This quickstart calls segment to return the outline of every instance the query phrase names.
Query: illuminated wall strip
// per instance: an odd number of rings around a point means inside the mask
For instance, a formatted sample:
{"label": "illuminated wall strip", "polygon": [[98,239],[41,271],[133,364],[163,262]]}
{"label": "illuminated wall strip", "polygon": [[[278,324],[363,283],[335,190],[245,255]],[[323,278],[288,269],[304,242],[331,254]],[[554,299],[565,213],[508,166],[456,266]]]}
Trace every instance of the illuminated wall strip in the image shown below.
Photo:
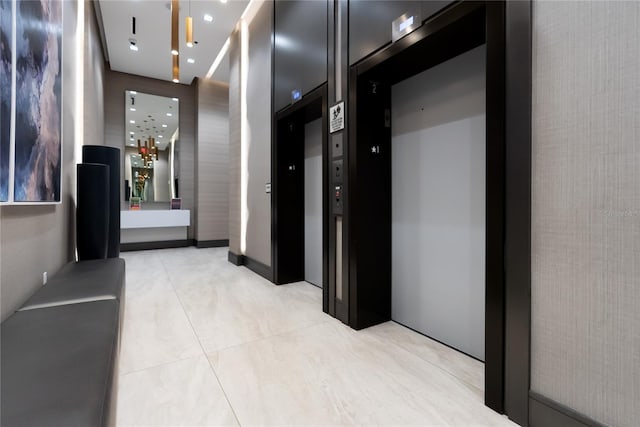
{"label": "illuminated wall strip", "polygon": [[[227,52],[230,42],[229,37],[225,42],[218,54],[214,60],[210,68],[205,77],[210,80],[213,75],[222,61]],[[251,0],[241,15],[240,22],[245,21],[250,21],[255,15],[264,2],[262,1]]]}
{"label": "illuminated wall strip", "polygon": [[74,170],[70,171],[73,177],[73,190],[74,200],[76,200],[75,188],[77,188],[76,177],[76,169],[75,165],[82,162],[82,146],[84,143],[84,63],[85,41],[85,6],[84,1],[77,1],[77,19],[75,39],[75,74],[74,78],[75,86],[75,103],[74,126]]}
{"label": "illuminated wall strip", "polygon": [[[16,100],[16,68],[14,65],[11,80],[11,84],[12,88],[11,93],[11,100],[10,107],[11,111],[10,120],[10,134],[9,169],[8,192],[8,201],[14,201],[14,180],[15,158],[15,122]],[[16,39],[17,31],[16,27],[17,23],[16,14],[17,0],[12,0],[12,7],[13,12],[12,17],[12,55],[11,64],[16,64],[17,56],[16,50],[17,46]]]}
{"label": "illuminated wall strip", "polygon": [[210,79],[213,75],[222,61],[228,50],[230,43],[230,38],[227,38],[227,39],[218,54],[207,73],[205,77],[205,78]]}
{"label": "illuminated wall strip", "polygon": [[241,44],[240,61],[240,113],[241,131],[240,135],[241,153],[241,224],[240,249],[242,254],[245,254],[246,248],[247,226],[248,218],[249,214],[247,197],[248,193],[248,158],[249,130],[247,116],[247,90],[249,59],[248,56],[248,26],[245,20],[241,19],[240,24],[241,28],[240,37]]}

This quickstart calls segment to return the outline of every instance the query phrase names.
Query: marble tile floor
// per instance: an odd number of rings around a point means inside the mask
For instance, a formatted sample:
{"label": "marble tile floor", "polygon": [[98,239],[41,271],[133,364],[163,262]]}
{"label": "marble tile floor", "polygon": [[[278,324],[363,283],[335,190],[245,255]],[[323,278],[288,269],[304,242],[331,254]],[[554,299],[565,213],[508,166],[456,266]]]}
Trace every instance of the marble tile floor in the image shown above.
{"label": "marble tile floor", "polygon": [[357,332],[322,312],[322,290],[305,282],[276,286],[244,267],[236,267],[227,261],[227,248],[196,249],[188,248],[121,253],[127,264],[127,282],[124,327],[119,369],[117,426],[291,425],[486,426],[516,425],[483,405],[483,364],[397,324],[390,322]]}

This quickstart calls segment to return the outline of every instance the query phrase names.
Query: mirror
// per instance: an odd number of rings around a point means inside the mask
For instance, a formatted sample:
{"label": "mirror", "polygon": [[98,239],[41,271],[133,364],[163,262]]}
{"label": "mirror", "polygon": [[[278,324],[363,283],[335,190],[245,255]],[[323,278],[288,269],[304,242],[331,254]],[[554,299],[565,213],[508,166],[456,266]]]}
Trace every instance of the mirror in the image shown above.
{"label": "mirror", "polygon": [[125,140],[124,149],[125,201],[132,197],[139,197],[141,202],[169,202],[173,198],[179,197],[178,191],[179,119],[179,98],[171,98],[142,93],[128,89],[125,93]]}

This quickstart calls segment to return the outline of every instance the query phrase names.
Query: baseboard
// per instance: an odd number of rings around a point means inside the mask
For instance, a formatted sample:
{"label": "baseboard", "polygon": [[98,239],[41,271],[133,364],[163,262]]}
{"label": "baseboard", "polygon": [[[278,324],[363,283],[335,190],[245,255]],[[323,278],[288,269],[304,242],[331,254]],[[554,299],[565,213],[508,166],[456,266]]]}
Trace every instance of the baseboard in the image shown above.
{"label": "baseboard", "polygon": [[224,247],[228,247],[229,245],[229,240],[227,239],[225,240],[196,240],[195,246],[198,248],[203,248]]}
{"label": "baseboard", "polygon": [[175,248],[194,246],[195,242],[193,239],[188,239],[184,240],[157,241],[149,242],[143,242],[121,243],[120,248],[121,252],[133,251],[148,250],[158,249]]}
{"label": "baseboard", "polygon": [[529,427],[546,427],[550,426],[567,427],[604,427],[604,425],[593,420],[561,404],[532,391],[529,391]]}
{"label": "baseboard", "polygon": [[271,267],[267,266],[262,263],[244,255],[236,254],[229,250],[228,255],[228,261],[233,264],[237,266],[241,266],[243,265],[257,274],[270,281],[273,282],[272,271]]}
{"label": "baseboard", "polygon": [[266,279],[266,280],[273,281],[272,273],[272,269],[264,264],[249,257],[244,256],[244,265],[249,269]]}
{"label": "baseboard", "polygon": [[236,254],[229,250],[228,255],[228,261],[233,264],[237,266],[245,265],[244,264],[244,255],[242,255]]}

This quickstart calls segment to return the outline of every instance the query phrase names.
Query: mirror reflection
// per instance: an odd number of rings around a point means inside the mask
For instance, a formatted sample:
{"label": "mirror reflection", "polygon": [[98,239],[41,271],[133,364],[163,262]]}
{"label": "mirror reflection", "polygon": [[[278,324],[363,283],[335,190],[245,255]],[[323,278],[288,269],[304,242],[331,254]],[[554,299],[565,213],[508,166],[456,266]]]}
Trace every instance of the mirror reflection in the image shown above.
{"label": "mirror reflection", "polygon": [[128,89],[125,93],[125,145],[124,149],[125,163],[125,201],[132,197],[139,197],[141,202],[168,202],[173,198],[179,197],[178,193],[179,117],[179,98],[171,98],[142,93]]}

